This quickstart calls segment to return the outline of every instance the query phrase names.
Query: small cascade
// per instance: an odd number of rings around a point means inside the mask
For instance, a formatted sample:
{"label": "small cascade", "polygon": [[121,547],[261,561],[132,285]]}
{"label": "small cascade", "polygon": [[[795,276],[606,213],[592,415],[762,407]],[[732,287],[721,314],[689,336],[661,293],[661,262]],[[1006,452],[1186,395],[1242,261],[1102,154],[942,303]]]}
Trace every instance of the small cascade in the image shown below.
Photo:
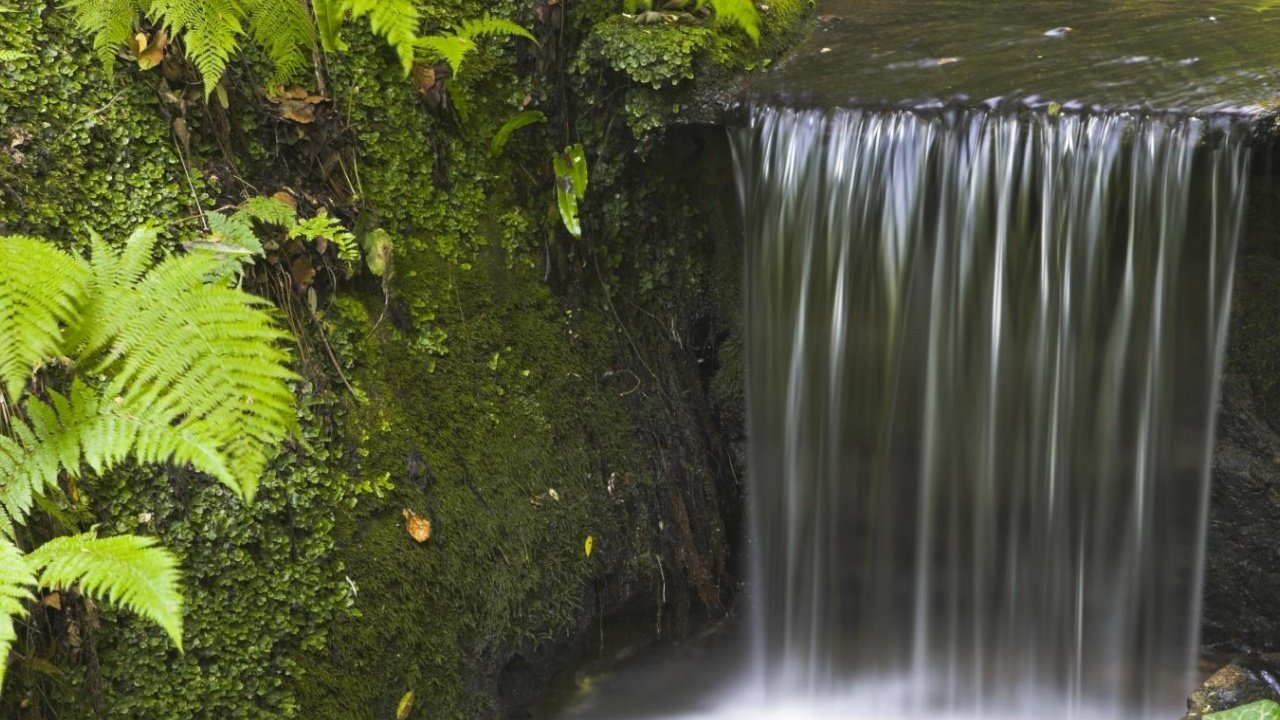
{"label": "small cascade", "polygon": [[733,140],[746,228],[747,331],[755,571],[754,652],[769,703],[847,708],[824,717],[1105,718],[1177,718],[1193,683],[1207,486],[1218,378],[1226,331],[1234,249],[1240,235],[1248,164],[1248,125],[1238,118],[1050,109],[813,110],[756,106]]}

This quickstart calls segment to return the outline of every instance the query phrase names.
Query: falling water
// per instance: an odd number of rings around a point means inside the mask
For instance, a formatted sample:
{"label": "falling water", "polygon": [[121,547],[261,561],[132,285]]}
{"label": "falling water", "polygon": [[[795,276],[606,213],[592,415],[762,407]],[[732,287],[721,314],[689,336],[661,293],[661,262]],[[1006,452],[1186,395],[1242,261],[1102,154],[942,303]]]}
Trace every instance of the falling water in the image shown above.
{"label": "falling water", "polygon": [[1240,119],[1149,114],[1008,110],[813,110],[758,107],[734,139],[747,231],[747,330],[757,609],[755,654],[772,703],[811,706],[834,702],[847,709],[825,717],[1178,718],[1196,653],[1206,491],[1218,373],[1225,337],[1234,247],[1240,233],[1248,158],[1248,129]]}

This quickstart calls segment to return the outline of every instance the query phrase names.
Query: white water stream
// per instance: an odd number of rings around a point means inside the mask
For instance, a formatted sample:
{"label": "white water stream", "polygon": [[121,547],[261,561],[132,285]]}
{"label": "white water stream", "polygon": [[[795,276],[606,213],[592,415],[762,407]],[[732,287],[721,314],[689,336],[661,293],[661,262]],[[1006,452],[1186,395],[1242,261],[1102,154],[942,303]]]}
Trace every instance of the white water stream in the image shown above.
{"label": "white water stream", "polygon": [[1242,121],[1167,115],[971,110],[804,110],[759,107],[733,139],[746,227],[747,330],[756,608],[751,631],[753,664],[742,696],[721,702],[713,717],[1174,719],[1182,714],[1196,655],[1206,493],[1219,367],[1224,346],[1234,248],[1240,233],[1248,159],[1248,130]]}

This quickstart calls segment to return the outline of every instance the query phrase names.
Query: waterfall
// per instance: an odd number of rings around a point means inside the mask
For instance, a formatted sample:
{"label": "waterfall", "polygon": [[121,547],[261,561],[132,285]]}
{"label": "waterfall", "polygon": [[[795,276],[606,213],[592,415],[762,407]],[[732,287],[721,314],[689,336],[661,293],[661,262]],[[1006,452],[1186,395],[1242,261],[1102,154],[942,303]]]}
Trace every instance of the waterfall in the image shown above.
{"label": "waterfall", "polygon": [[866,717],[1177,718],[1193,685],[1208,477],[1217,384],[1226,332],[1234,250],[1241,230],[1248,163],[1248,126],[1238,117],[1023,109],[827,110],[755,107],[733,141],[746,228],[747,348],[754,569],[754,653],[770,702],[822,702],[843,696]]}

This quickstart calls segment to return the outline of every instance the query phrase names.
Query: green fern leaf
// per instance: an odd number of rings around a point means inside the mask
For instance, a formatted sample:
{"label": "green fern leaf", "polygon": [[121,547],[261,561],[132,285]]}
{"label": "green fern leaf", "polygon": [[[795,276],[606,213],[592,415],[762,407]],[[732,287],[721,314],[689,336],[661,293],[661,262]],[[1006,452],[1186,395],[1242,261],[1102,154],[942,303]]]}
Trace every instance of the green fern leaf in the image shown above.
{"label": "green fern leaf", "polygon": [[63,328],[80,320],[79,309],[87,290],[88,268],[83,261],[36,239],[19,236],[0,236],[0,339],[0,395],[15,405],[37,366],[49,359],[64,355],[68,352],[62,340]]}
{"label": "green fern leaf", "polygon": [[92,36],[94,50],[109,77],[112,74],[117,51],[125,44],[132,40],[137,26],[140,7],[137,0],[71,0],[66,4],[72,11],[76,26],[83,32]]}
{"label": "green fern leaf", "polygon": [[417,40],[417,46],[426,52],[427,56],[443,59],[451,68],[455,77],[460,73],[465,57],[477,47],[476,39],[485,36],[514,36],[523,37],[536,43],[534,36],[526,29],[511,21],[486,15],[481,18],[464,21],[456,32],[426,36]]}
{"label": "green fern leaf", "polygon": [[6,540],[0,539],[0,690],[3,686],[10,648],[17,637],[13,620],[26,615],[25,605],[32,597],[31,589],[36,583],[35,571],[24,556],[14,544]]}
{"label": "green fern leaf", "polygon": [[174,38],[181,35],[187,58],[196,66],[202,77],[206,98],[210,95],[222,77],[230,57],[239,46],[240,37],[245,34],[244,23],[247,11],[241,0],[151,0],[150,15],[160,20]]}
{"label": "green fern leaf", "polygon": [[287,369],[288,355],[280,345],[287,337],[264,310],[265,301],[227,287],[205,285],[203,279],[217,269],[218,259],[193,255],[168,260],[149,271],[140,282],[117,300],[116,312],[125,318],[100,369],[109,376],[108,397],[118,397],[117,407],[131,416],[169,423],[200,436],[220,448],[227,459],[230,476],[219,478],[244,498],[251,500],[270,454],[296,425],[294,397],[286,382],[297,378]]}
{"label": "green fern leaf", "polygon": [[368,17],[371,29],[386,40],[396,52],[401,64],[404,75],[408,76],[412,68],[417,33],[420,22],[420,13],[412,0],[351,0],[349,4],[352,18]]}
{"label": "green fern leaf", "polygon": [[318,238],[323,238],[334,243],[339,259],[348,262],[358,261],[360,257],[359,245],[354,235],[350,232],[335,218],[329,216],[325,210],[321,208],[314,217],[299,222],[290,229],[288,234],[289,238],[300,238],[310,241],[314,241]]}
{"label": "green fern leaf", "polygon": [[476,46],[472,40],[451,34],[449,35],[432,35],[419,38],[416,42],[418,48],[424,50],[427,57],[433,59],[442,59],[448,64],[456,77],[460,69],[465,55]]}
{"label": "green fern leaf", "polygon": [[255,41],[265,49],[275,69],[270,82],[277,85],[286,83],[299,77],[303,71],[311,66],[310,54],[315,45],[315,34],[311,18],[300,0],[249,0],[247,12],[250,31]]}
{"label": "green fern leaf", "polygon": [[525,28],[509,20],[486,15],[481,18],[468,20],[463,22],[457,34],[464,37],[473,39],[479,37],[488,35],[493,36],[516,36],[525,38],[537,44],[536,38]]}
{"label": "green fern leaf", "polygon": [[296,210],[290,205],[273,197],[255,196],[244,202],[233,217],[239,217],[261,221],[267,224],[287,228],[292,227],[297,221]]}
{"label": "green fern leaf", "polygon": [[239,213],[229,216],[214,212],[206,215],[210,230],[208,238],[212,244],[229,246],[231,252],[238,255],[243,251],[251,255],[261,254],[263,250],[261,242],[255,234],[246,216]]}
{"label": "green fern leaf", "polygon": [[26,564],[39,570],[39,586],[50,588],[63,588],[74,585],[87,595],[103,599],[147,618],[163,628],[178,648],[182,650],[182,600],[180,592],[180,575],[176,558],[168,551],[156,545],[153,538],[129,535],[100,538],[91,532],[52,539],[27,555]]}
{"label": "green fern leaf", "polygon": [[32,57],[30,53],[24,51],[12,49],[0,49],[0,61],[5,63],[14,62],[18,60]]}

